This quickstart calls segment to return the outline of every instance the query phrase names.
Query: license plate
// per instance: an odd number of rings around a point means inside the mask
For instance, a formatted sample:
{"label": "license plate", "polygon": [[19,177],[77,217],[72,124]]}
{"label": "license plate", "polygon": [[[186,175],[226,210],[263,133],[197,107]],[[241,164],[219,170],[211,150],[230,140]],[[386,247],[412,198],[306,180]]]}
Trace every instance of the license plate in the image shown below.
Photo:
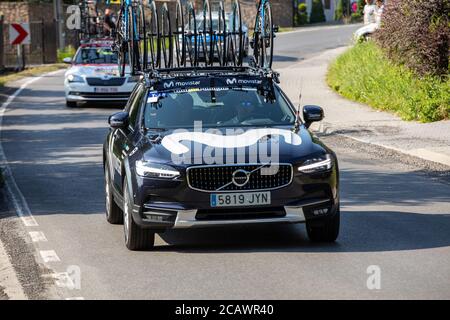
{"label": "license plate", "polygon": [[108,93],[117,92],[118,90],[118,88],[112,87],[95,87],[94,90],[94,92],[101,93]]}
{"label": "license plate", "polygon": [[215,194],[211,194],[210,199],[210,203],[211,207],[237,206],[247,206],[262,205],[266,205],[271,203],[270,192],[251,192],[249,193],[229,193]]}

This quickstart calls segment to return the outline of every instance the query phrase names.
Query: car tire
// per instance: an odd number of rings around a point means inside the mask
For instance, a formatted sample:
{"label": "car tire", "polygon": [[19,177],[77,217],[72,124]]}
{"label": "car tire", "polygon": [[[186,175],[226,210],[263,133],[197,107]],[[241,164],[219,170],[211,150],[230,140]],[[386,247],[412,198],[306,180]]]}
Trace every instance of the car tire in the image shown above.
{"label": "car tire", "polygon": [[146,229],[142,228],[135,223],[133,218],[132,211],[132,207],[131,200],[129,192],[127,179],[125,177],[124,188],[124,227],[125,243],[127,248],[134,251],[150,249],[154,247],[155,232],[150,229]]}
{"label": "car tire", "polygon": [[115,203],[111,183],[109,165],[105,162],[104,178],[105,176],[105,198],[106,214],[106,218],[109,223],[114,224],[119,224],[123,223],[123,212],[117,204]]}
{"label": "car tire", "polygon": [[338,204],[336,211],[333,216],[324,218],[320,221],[314,220],[306,222],[306,228],[309,239],[314,242],[334,242],[337,238],[339,234],[340,222],[340,209]]}
{"label": "car tire", "polygon": [[73,101],[66,101],[66,106],[70,108],[74,108],[77,107],[77,102]]}

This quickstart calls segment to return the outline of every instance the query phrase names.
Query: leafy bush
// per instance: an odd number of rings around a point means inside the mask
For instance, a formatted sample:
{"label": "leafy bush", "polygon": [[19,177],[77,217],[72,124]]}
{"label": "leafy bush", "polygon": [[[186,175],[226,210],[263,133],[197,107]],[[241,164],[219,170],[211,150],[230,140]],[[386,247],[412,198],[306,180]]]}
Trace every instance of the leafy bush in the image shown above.
{"label": "leafy bush", "polygon": [[364,15],[364,12],[363,12],[365,4],[365,0],[358,0],[358,7],[357,14],[358,12],[361,17],[365,16]]}
{"label": "leafy bush", "polygon": [[304,25],[308,23],[308,18],[307,13],[299,13],[297,19],[297,25]]}
{"label": "leafy bush", "polygon": [[348,0],[338,0],[337,3],[335,10],[334,16],[334,20],[342,20],[344,16],[348,15],[347,14],[347,10],[348,6],[349,5]]}
{"label": "leafy bush", "polygon": [[404,66],[400,66],[393,63],[385,56],[380,48],[372,40],[354,46],[338,58],[330,67],[327,77],[327,81],[330,86],[345,97],[360,102],[365,103],[377,109],[392,111],[396,113],[406,120],[415,120],[426,122],[449,119],[450,115],[450,79],[443,81],[438,77],[428,76],[420,78]]}
{"label": "leafy bush", "polygon": [[404,64],[413,70],[419,75],[430,75],[447,76],[449,68],[450,14],[450,0],[390,0],[384,10],[382,20],[382,25],[375,38],[391,59],[397,63]]}
{"label": "leafy bush", "polygon": [[302,13],[306,13],[307,11],[307,5],[304,3],[300,3],[298,6],[298,12]]}
{"label": "leafy bush", "polygon": [[57,60],[58,62],[62,62],[64,58],[68,57],[72,58],[75,54],[76,51],[74,47],[70,45],[66,47],[62,50],[58,49],[57,52]]}
{"label": "leafy bush", "polygon": [[307,8],[306,4],[304,3],[300,3],[297,8],[297,11],[295,17],[295,25],[297,26],[304,25],[308,23]]}
{"label": "leafy bush", "polygon": [[311,10],[309,21],[312,23],[325,22],[326,20],[323,7],[322,0],[313,0]]}
{"label": "leafy bush", "polygon": [[360,14],[356,12],[357,13],[352,13],[351,16],[351,22],[361,22],[363,18]]}

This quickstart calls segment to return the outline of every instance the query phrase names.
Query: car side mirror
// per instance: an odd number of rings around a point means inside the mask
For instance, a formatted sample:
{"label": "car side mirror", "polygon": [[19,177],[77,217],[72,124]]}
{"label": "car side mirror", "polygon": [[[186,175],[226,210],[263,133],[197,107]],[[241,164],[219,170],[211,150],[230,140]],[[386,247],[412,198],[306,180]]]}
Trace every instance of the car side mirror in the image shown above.
{"label": "car side mirror", "polygon": [[309,128],[312,123],[315,122],[320,121],[324,118],[324,114],[323,110],[320,106],[312,105],[305,105],[303,108],[303,117],[305,124],[306,128]]}
{"label": "car side mirror", "polygon": [[67,57],[62,59],[63,63],[67,64],[71,64],[72,62],[72,58],[71,57]]}
{"label": "car side mirror", "polygon": [[129,114],[126,112],[117,112],[109,117],[108,122],[111,128],[116,129],[122,129],[127,127],[128,125]]}

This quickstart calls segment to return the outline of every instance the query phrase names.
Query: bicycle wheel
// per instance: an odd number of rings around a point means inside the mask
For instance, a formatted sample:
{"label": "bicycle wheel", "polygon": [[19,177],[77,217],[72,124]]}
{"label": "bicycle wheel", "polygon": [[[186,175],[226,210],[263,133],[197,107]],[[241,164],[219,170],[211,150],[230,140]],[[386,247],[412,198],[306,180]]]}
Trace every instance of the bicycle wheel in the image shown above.
{"label": "bicycle wheel", "polygon": [[271,68],[272,64],[273,50],[273,27],[271,11],[270,3],[265,1],[264,8],[264,21],[261,21],[262,23],[263,32],[261,32],[260,37],[261,49],[261,53],[260,66],[264,68]]}
{"label": "bicycle wheel", "polygon": [[172,38],[172,34],[170,17],[170,13],[166,3],[164,3],[161,10],[161,38],[160,36],[161,44],[162,56],[165,68],[169,68],[172,67],[173,57]]}
{"label": "bicycle wheel", "polygon": [[137,46],[139,59],[142,70],[146,70],[148,66],[147,52],[146,41],[146,27],[144,7],[142,3],[136,7],[136,18],[137,26],[136,28],[138,33],[137,42],[138,40]]}
{"label": "bicycle wheel", "polygon": [[174,36],[175,50],[175,58],[177,67],[186,66],[186,49],[184,33],[184,16],[183,7],[180,0],[177,0],[176,8],[175,27],[175,31],[173,32]]}
{"label": "bicycle wheel", "polygon": [[137,29],[135,33],[136,26],[137,28],[136,22],[136,18],[132,6],[128,6],[128,17],[127,21],[128,33],[128,37],[127,41],[128,45],[128,55],[131,75],[135,75],[137,71],[140,71],[139,56],[139,51],[137,37],[138,39]]}
{"label": "bicycle wheel", "polygon": [[145,45],[147,52],[148,56],[147,60],[148,62],[148,66],[152,68],[158,68],[160,65],[160,53],[159,30],[159,23],[158,14],[155,2],[151,1],[148,6],[150,13],[145,15],[148,20],[146,25],[148,26],[146,28],[148,32],[147,35],[147,40]]}
{"label": "bicycle wheel", "polygon": [[227,55],[227,29],[225,15],[224,4],[222,0],[219,4],[218,19],[218,29],[215,35],[215,43],[218,55],[219,64],[226,67],[228,58]]}
{"label": "bicycle wheel", "polygon": [[115,40],[114,45],[118,55],[118,59],[119,75],[124,78],[127,59],[127,49],[128,49],[126,41],[124,40],[126,36],[126,26],[124,22],[124,15],[125,13],[123,7],[122,7],[119,13],[117,24],[117,28]]}
{"label": "bicycle wheel", "polygon": [[261,48],[260,50],[260,45],[261,23],[260,19],[261,17],[260,10],[261,3],[260,3],[257,10],[257,14],[255,20],[254,32],[253,33],[251,44],[253,51],[253,57],[255,64],[255,66],[259,66],[260,56]]}
{"label": "bicycle wheel", "polygon": [[233,3],[231,21],[231,35],[230,39],[231,51],[231,55],[233,62],[235,66],[241,66],[243,58],[243,44],[242,37],[243,39],[242,26],[242,21],[240,5],[238,0],[234,0]]}
{"label": "bicycle wheel", "polygon": [[189,2],[188,7],[188,29],[186,33],[186,40],[187,50],[189,57],[191,67],[192,66],[198,66],[198,60],[197,29],[197,25],[195,11],[194,7],[192,2]]}
{"label": "bicycle wheel", "polygon": [[205,66],[213,65],[213,57],[214,59],[213,52],[214,47],[213,44],[214,40],[213,38],[212,17],[210,5],[209,0],[204,0],[203,9],[202,37],[202,45],[203,53],[205,60]]}

